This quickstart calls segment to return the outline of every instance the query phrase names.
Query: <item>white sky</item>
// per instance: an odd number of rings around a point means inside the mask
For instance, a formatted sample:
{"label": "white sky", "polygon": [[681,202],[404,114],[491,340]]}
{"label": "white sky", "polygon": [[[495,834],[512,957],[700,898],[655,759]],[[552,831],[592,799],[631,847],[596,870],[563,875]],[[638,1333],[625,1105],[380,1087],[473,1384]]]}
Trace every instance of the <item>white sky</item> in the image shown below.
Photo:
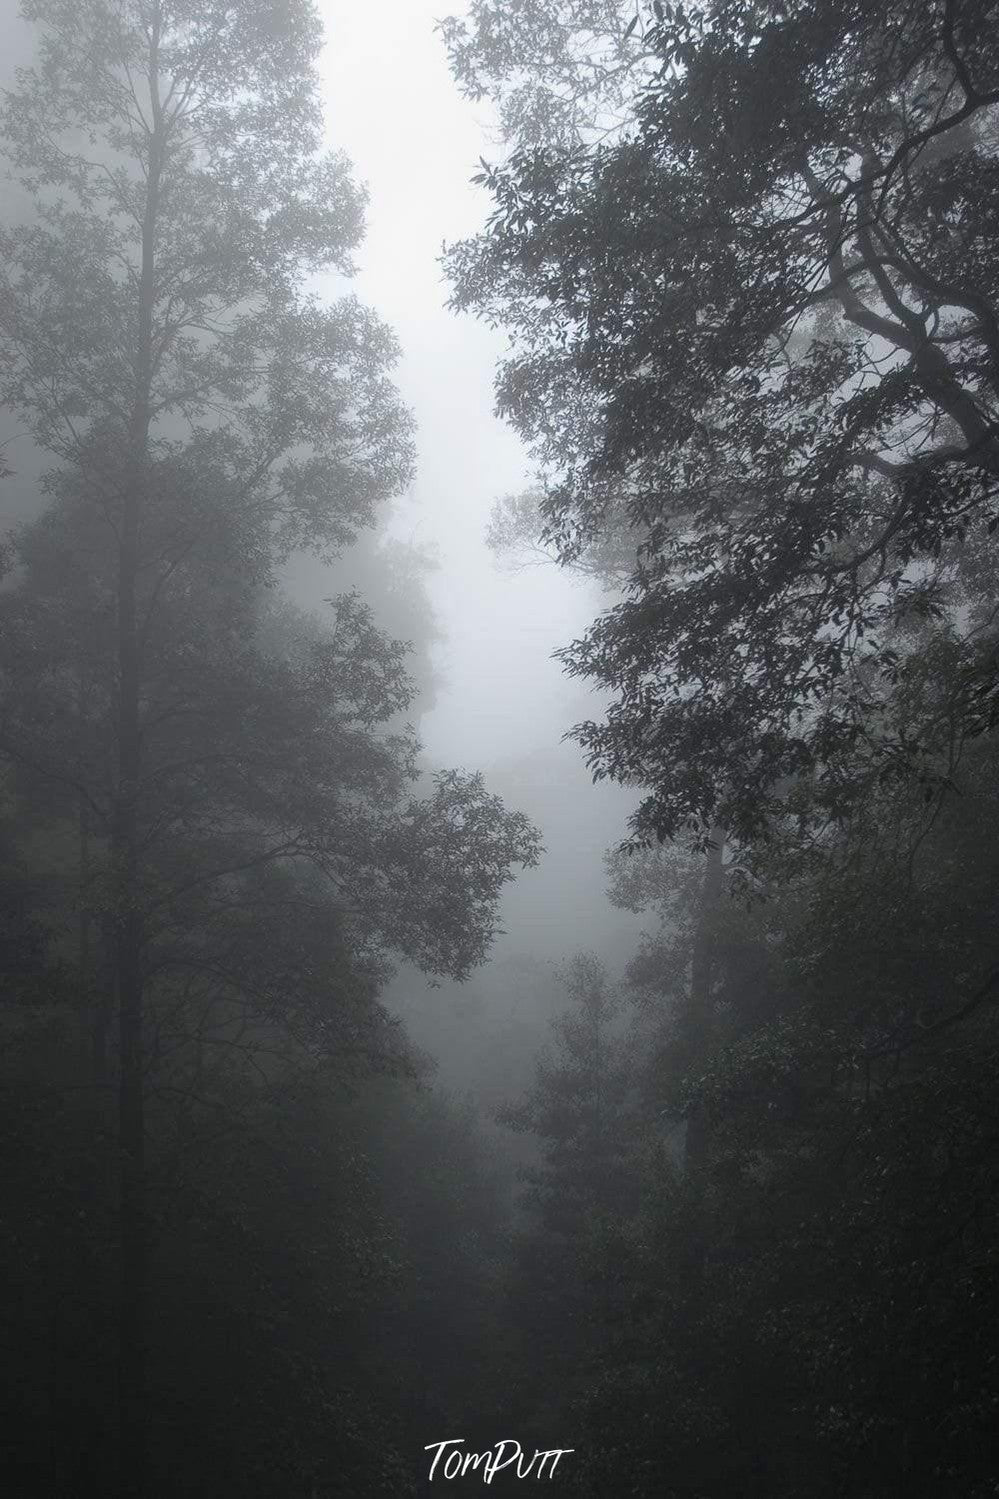
{"label": "white sky", "polygon": [[486,215],[489,199],[468,184],[480,156],[492,150],[482,123],[486,111],[462,100],[451,80],[434,19],[455,6],[447,0],[391,0],[372,8],[325,0],[327,117],[331,140],[346,150],[371,191],[367,238],[360,252],[356,291],[395,329],[405,352],[396,379],[419,424],[419,475],[411,500],[401,507],[399,532],[436,545],[443,564],[431,587],[447,640],[441,659],[445,681],[438,706],[421,727],[433,758],[477,767],[552,740],[575,716],[569,688],[548,655],[578,631],[589,613],[584,589],[550,569],[511,576],[497,570],[482,540],[492,501],[501,494],[523,488],[530,470],[518,439],[492,415],[492,374],[503,340],[468,318],[457,319],[443,308],[448,291],[438,261],[443,243],[476,231]]}
{"label": "white sky", "polygon": [[488,196],[469,185],[480,157],[499,154],[489,137],[487,108],[463,101],[451,79],[435,18],[463,8],[464,0],[388,0],[374,8],[324,0],[326,105],[330,142],[346,150],[370,192],[367,238],[360,251],[356,290],[395,330],[405,352],[396,379],[418,422],[419,476],[412,496],[400,507],[399,533],[437,547],[443,564],[432,582],[433,599],[447,640],[439,661],[444,679],[436,706],[420,726],[428,752],[435,763],[485,769],[491,787],[540,823],[549,852],[540,869],[522,877],[506,896],[502,919],[508,935],[496,944],[497,957],[519,950],[558,959],[583,946],[619,956],[633,950],[637,920],[614,911],[604,897],[603,850],[622,836],[633,798],[606,783],[592,788],[577,748],[558,744],[571,723],[596,711],[579,686],[564,679],[550,652],[579,633],[593,613],[595,600],[581,583],[545,566],[512,575],[497,569],[483,539],[493,499],[524,487],[531,468],[515,434],[493,416],[492,372],[504,346],[500,335],[445,310],[447,287],[438,261],[443,244],[477,231],[489,211]]}

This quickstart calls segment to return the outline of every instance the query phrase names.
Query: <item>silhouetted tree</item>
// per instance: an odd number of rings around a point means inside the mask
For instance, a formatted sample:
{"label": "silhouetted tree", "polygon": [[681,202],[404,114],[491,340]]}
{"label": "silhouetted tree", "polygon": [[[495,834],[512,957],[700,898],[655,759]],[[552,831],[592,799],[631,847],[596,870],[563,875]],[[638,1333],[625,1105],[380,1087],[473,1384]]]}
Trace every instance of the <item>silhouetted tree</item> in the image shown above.
{"label": "silhouetted tree", "polygon": [[239,5],[163,0],[41,0],[26,10],[38,29],[40,59],[5,100],[1,130],[11,168],[38,202],[33,221],[2,231],[0,392],[51,459],[52,511],[25,542],[26,579],[6,600],[4,750],[25,781],[54,793],[49,812],[77,823],[83,948],[99,925],[106,962],[96,1032],[118,1025],[120,1491],[143,1494],[151,1215],[146,1161],[150,1072],[165,1046],[201,1069],[208,1029],[253,1060],[276,1016],[306,1050],[329,1048],[329,999],[338,1043],[363,1051],[386,942],[434,970],[462,976],[486,951],[498,893],[514,862],[536,858],[536,840],[525,820],[507,813],[476,777],[443,772],[422,801],[408,794],[418,769],[413,734],[380,729],[408,703],[402,646],[381,636],[355,598],[338,600],[331,630],[281,623],[260,598],[293,547],[335,554],[412,473],[411,424],[386,375],[396,351],[392,336],[350,296],[324,307],[304,289],[307,275],[324,267],[349,275],[364,205],[341,156],[322,153],[317,74],[320,22],[309,0]]}
{"label": "silhouetted tree", "polygon": [[[882,776],[915,773],[939,788],[957,736],[991,722],[995,654],[992,546],[997,474],[994,201],[997,81],[995,6],[941,0],[915,14],[886,0],[849,5],[652,7],[640,27],[658,66],[632,84],[627,122],[606,142],[551,143],[526,112],[514,121],[510,160],[481,174],[496,205],[487,232],[449,252],[455,303],[509,329],[515,348],[498,375],[498,408],[535,447],[546,481],[541,519],[547,540],[569,561],[628,521],[641,549],[623,600],[562,655],[566,666],[615,694],[607,720],[578,728],[595,773],[649,788],[633,826],[639,840],[725,827],[737,846],[757,843],[793,812],[803,839],[846,814]],[[483,6],[454,56],[457,75],[509,103],[525,78],[543,90],[547,8],[527,5],[517,55],[496,6]],[[919,661],[927,618],[953,655],[950,678],[928,693]],[[582,6],[550,20],[573,29],[581,46],[593,23]]]}

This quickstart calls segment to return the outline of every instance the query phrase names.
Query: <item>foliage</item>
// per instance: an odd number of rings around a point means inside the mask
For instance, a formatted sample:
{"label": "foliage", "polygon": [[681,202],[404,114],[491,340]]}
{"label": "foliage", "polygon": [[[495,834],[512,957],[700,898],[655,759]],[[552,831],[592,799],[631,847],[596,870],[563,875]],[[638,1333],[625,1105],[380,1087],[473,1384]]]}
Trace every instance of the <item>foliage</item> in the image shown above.
{"label": "foliage", "polygon": [[[895,1495],[905,1483],[950,1496],[990,1494],[989,1436],[999,1395],[988,1328],[995,1313],[995,1135],[991,1100],[996,1057],[995,839],[996,747],[983,739],[967,750],[964,798],[929,808],[916,787],[896,782],[878,791],[868,823],[839,836],[834,851],[792,892],[783,887],[752,909],[719,895],[709,920],[712,960],[707,994],[695,1005],[692,971],[705,924],[702,869],[677,852],[611,857],[615,899],[663,916],[658,942],[641,960],[634,1041],[594,1048],[600,1005],[595,969],[577,960],[575,1002],[514,1121],[536,1133],[542,1164],[530,1181],[535,1213],[518,1240],[509,1312],[521,1338],[518,1411],[577,1438],[577,1490],[584,1494],[681,1495]],[[599,1095],[619,1100],[612,1211],[600,1221],[600,1151],[588,1134]]]}
{"label": "foliage", "polygon": [[[511,568],[558,563],[560,559],[555,547],[537,536],[538,509],[543,495],[538,490],[529,490],[519,494],[506,496],[494,503],[486,536],[487,545],[501,563]],[[637,559],[638,541],[624,528],[604,531],[576,553],[567,565],[576,573],[592,579],[605,590],[612,591],[626,584]]]}
{"label": "foliage", "polygon": [[[266,1079],[230,1049],[227,1076],[214,1064],[182,1113],[176,1095],[160,1092],[149,1115],[151,1196],[157,1231],[151,1268],[149,1462],[151,1494],[208,1495],[222,1488],[250,1495],[398,1495],[410,1492],[427,1425],[464,1419],[491,1398],[486,1382],[492,1264],[503,1240],[471,1121],[445,1100],[397,1077],[372,1082],[367,1068],[357,1097],[331,1087],[328,1070],[286,1065]],[[0,1080],[6,1196],[3,1317],[11,1358],[5,1363],[3,1395],[11,1419],[7,1454],[12,1492],[45,1495],[114,1491],[114,1366],[116,1215],[101,1092],[79,1084],[89,1065],[85,1031],[50,1004],[29,1017],[3,1014],[4,1063]],[[467,1369],[483,1371],[473,1397]]]}
{"label": "foliage", "polygon": [[633,0],[562,0],[543,8],[527,0],[497,5],[494,0],[474,0],[465,15],[447,17],[439,26],[455,80],[465,96],[477,101],[487,97],[498,102],[500,131],[505,140],[531,139],[564,148],[613,135],[627,118],[633,89],[656,58],[638,27],[640,11]]}
{"label": "foliage", "polygon": [[[547,476],[542,515],[547,540],[569,561],[626,517],[641,546],[625,598],[562,655],[566,666],[616,694],[606,720],[577,729],[594,770],[649,789],[633,827],[639,841],[725,826],[740,845],[758,844],[791,813],[805,836],[843,818],[885,777],[911,773],[939,785],[959,738],[987,724],[994,676],[995,326],[994,214],[996,67],[993,7],[946,1],[919,9],[865,0],[855,5],[656,7],[643,32],[660,65],[655,79],[632,90],[628,128],[613,142],[563,150],[520,127],[509,162],[483,173],[496,205],[487,232],[449,252],[455,303],[509,329],[515,350],[498,375],[498,407],[533,445]],[[951,676],[928,691],[919,658],[930,645],[951,651]],[[503,100],[508,85],[485,29],[475,56]],[[542,77],[547,59],[536,51],[531,66]]]}
{"label": "foliage", "polygon": [[[338,1089],[378,1073],[413,1074],[415,1058],[378,994],[399,956],[459,981],[487,954],[503,884],[540,855],[536,831],[466,771],[425,772],[408,712],[407,646],[381,631],[355,592],[330,599],[323,620],[297,614],[276,594],[277,579],[296,550],[332,560],[412,477],[412,423],[390,382],[394,337],[349,294],[324,306],[307,288],[314,271],[351,275],[365,204],[342,156],[322,150],[318,13],[309,0],[221,5],[212,0],[29,0],[39,57],[3,101],[0,132],[10,171],[35,203],[27,221],[0,229],[0,395],[45,456],[46,513],[16,536],[0,607],[0,685],[7,845],[28,876],[0,879],[14,939],[5,958],[18,1047],[5,1101],[15,1139],[33,1141],[14,1209],[32,1273],[14,1319],[19,1336],[40,1338],[47,1294],[82,1297],[70,1364],[90,1339],[94,1386],[78,1431],[61,1404],[50,1422],[68,1452],[45,1468],[34,1410],[60,1357],[27,1361],[23,1492],[68,1492],[80,1481],[126,1496],[202,1492],[395,1493],[406,1486],[364,1370],[375,1299],[389,1296],[392,1257],[357,1161],[313,1139],[339,1122]],[[77,1190],[95,1195],[97,1230],[69,1215]],[[202,1364],[175,1390],[196,1341]],[[69,1405],[83,1370],[65,1372]]]}

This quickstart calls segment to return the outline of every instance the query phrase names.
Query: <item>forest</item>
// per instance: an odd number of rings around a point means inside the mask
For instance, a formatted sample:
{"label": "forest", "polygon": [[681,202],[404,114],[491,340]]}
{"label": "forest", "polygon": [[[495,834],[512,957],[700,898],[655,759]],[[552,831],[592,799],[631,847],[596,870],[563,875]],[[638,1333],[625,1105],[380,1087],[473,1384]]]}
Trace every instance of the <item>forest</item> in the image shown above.
{"label": "forest", "polygon": [[15,1499],[353,1499],[554,1485],[583,1499],[996,1499],[999,1372],[999,3],[995,0],[509,0],[393,0],[375,9],[316,0],[5,0],[0,68],[0,1272],[2,1495]]}

